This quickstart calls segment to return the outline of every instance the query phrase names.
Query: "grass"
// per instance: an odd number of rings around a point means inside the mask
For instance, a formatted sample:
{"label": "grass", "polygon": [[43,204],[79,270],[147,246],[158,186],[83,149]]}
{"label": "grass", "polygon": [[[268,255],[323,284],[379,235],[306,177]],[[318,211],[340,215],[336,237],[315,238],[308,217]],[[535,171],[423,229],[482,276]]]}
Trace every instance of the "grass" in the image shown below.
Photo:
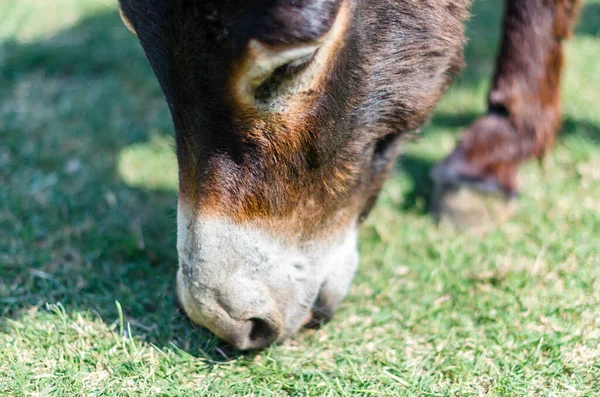
{"label": "grass", "polygon": [[505,396],[600,396],[600,0],[588,0],[575,38],[567,44],[568,63],[564,87],[565,124],[556,149],[542,168],[533,163],[521,170],[522,193],[516,218],[482,238],[437,228],[426,212],[431,188],[428,170],[451,149],[461,130],[483,111],[493,65],[500,20],[500,1],[478,0],[469,27],[468,70],[446,96],[421,140],[408,146],[361,236],[362,265],[349,295],[334,320],[320,331],[305,331],[285,343],[258,353],[241,355],[227,350],[207,332],[197,329],[177,312],[174,304],[176,167],[170,147],[172,128],[161,93],[135,39],[121,25],[114,4],[106,0],[0,1],[0,246],[0,396],[290,395]]}

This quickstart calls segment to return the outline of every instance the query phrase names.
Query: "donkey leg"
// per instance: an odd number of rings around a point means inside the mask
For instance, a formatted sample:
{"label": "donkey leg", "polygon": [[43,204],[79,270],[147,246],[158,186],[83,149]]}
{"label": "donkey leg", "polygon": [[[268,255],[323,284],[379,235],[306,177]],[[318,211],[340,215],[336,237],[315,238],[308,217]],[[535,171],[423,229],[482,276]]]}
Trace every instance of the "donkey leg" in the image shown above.
{"label": "donkey leg", "polygon": [[489,108],[487,114],[476,121],[464,134],[453,152],[433,170],[432,175],[435,183],[434,214],[441,220],[448,220],[456,226],[470,228],[503,221],[514,211],[517,194],[517,174],[520,164],[532,158],[541,159],[552,147],[561,123],[560,82],[563,65],[562,41],[570,36],[575,21],[580,0],[506,0],[502,43],[492,87],[488,99]]}

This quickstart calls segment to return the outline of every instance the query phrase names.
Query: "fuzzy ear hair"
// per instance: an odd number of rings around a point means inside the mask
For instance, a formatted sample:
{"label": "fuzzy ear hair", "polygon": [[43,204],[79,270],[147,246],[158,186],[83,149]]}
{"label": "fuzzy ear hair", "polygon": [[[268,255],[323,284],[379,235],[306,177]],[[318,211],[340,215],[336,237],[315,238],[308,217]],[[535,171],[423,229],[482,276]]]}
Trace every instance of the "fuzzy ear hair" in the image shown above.
{"label": "fuzzy ear hair", "polygon": [[247,105],[260,107],[266,110],[284,109],[298,93],[311,91],[316,89],[327,74],[334,59],[334,55],[343,42],[343,37],[348,25],[350,13],[348,3],[344,2],[340,8],[332,26],[326,34],[314,40],[291,44],[275,46],[267,44],[255,39],[250,40],[243,58],[236,68],[231,79],[232,89],[237,100]]}
{"label": "fuzzy ear hair", "polygon": [[[310,61],[319,49],[321,44],[318,42],[304,43],[291,46],[286,46],[282,48],[272,47],[253,39],[249,42],[248,47],[247,54],[241,66],[237,72],[237,76],[233,82],[237,96],[245,102],[255,102],[259,90],[261,86],[268,84],[267,82],[278,78],[283,70],[292,70],[297,67]],[[308,78],[292,74],[289,74],[287,83],[273,89],[280,92],[274,92],[273,95],[277,96],[284,91],[289,91],[290,86],[299,87]]]}
{"label": "fuzzy ear hair", "polygon": [[248,54],[246,60],[247,69],[243,71],[239,84],[251,90],[255,89],[271,76],[276,70],[285,65],[298,65],[311,58],[320,47],[320,43],[307,43],[285,48],[273,48],[261,43],[256,40],[251,40],[248,46]]}
{"label": "fuzzy ear hair", "polygon": [[130,32],[137,36],[137,34],[133,26],[121,8],[119,8],[119,10],[120,16],[124,24]]}

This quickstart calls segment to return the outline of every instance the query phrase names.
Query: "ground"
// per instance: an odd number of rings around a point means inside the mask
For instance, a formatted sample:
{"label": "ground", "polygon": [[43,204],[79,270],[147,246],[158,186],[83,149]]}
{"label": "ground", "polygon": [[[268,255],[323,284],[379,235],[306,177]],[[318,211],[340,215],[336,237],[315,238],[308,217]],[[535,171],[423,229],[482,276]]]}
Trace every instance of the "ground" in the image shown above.
{"label": "ground", "polygon": [[587,0],[576,36],[566,46],[568,61],[563,90],[565,121],[556,149],[542,166],[532,162],[521,171],[522,190],[516,218],[486,235],[473,235],[437,227],[427,212],[432,185],[428,175],[432,165],[450,151],[460,131],[485,109],[485,96],[493,66],[500,21],[501,1],[476,0],[469,25],[468,68],[442,102],[420,140],[407,144],[396,171],[360,236],[361,267],[347,299],[332,322],[319,331],[304,331],[287,342],[258,353],[239,354],[229,350],[208,333],[193,326],[176,311],[174,299],[175,247],[176,166],[172,150],[172,127],[163,97],[134,37],[121,25],[115,5],[107,0],[11,0],[0,2],[0,303],[0,396],[136,396],[327,395],[466,396],[600,396],[600,55],[600,0]]}

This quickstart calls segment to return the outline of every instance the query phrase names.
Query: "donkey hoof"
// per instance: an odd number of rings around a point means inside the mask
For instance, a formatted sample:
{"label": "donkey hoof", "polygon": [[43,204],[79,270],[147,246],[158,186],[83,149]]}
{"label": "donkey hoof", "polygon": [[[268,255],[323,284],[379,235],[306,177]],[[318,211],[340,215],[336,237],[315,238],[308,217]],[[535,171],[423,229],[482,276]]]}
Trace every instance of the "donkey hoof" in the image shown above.
{"label": "donkey hoof", "polygon": [[467,186],[450,186],[436,183],[432,205],[433,215],[440,225],[449,225],[460,230],[466,230],[476,232],[483,232],[488,231],[509,220],[516,213],[516,196],[486,192]]}

